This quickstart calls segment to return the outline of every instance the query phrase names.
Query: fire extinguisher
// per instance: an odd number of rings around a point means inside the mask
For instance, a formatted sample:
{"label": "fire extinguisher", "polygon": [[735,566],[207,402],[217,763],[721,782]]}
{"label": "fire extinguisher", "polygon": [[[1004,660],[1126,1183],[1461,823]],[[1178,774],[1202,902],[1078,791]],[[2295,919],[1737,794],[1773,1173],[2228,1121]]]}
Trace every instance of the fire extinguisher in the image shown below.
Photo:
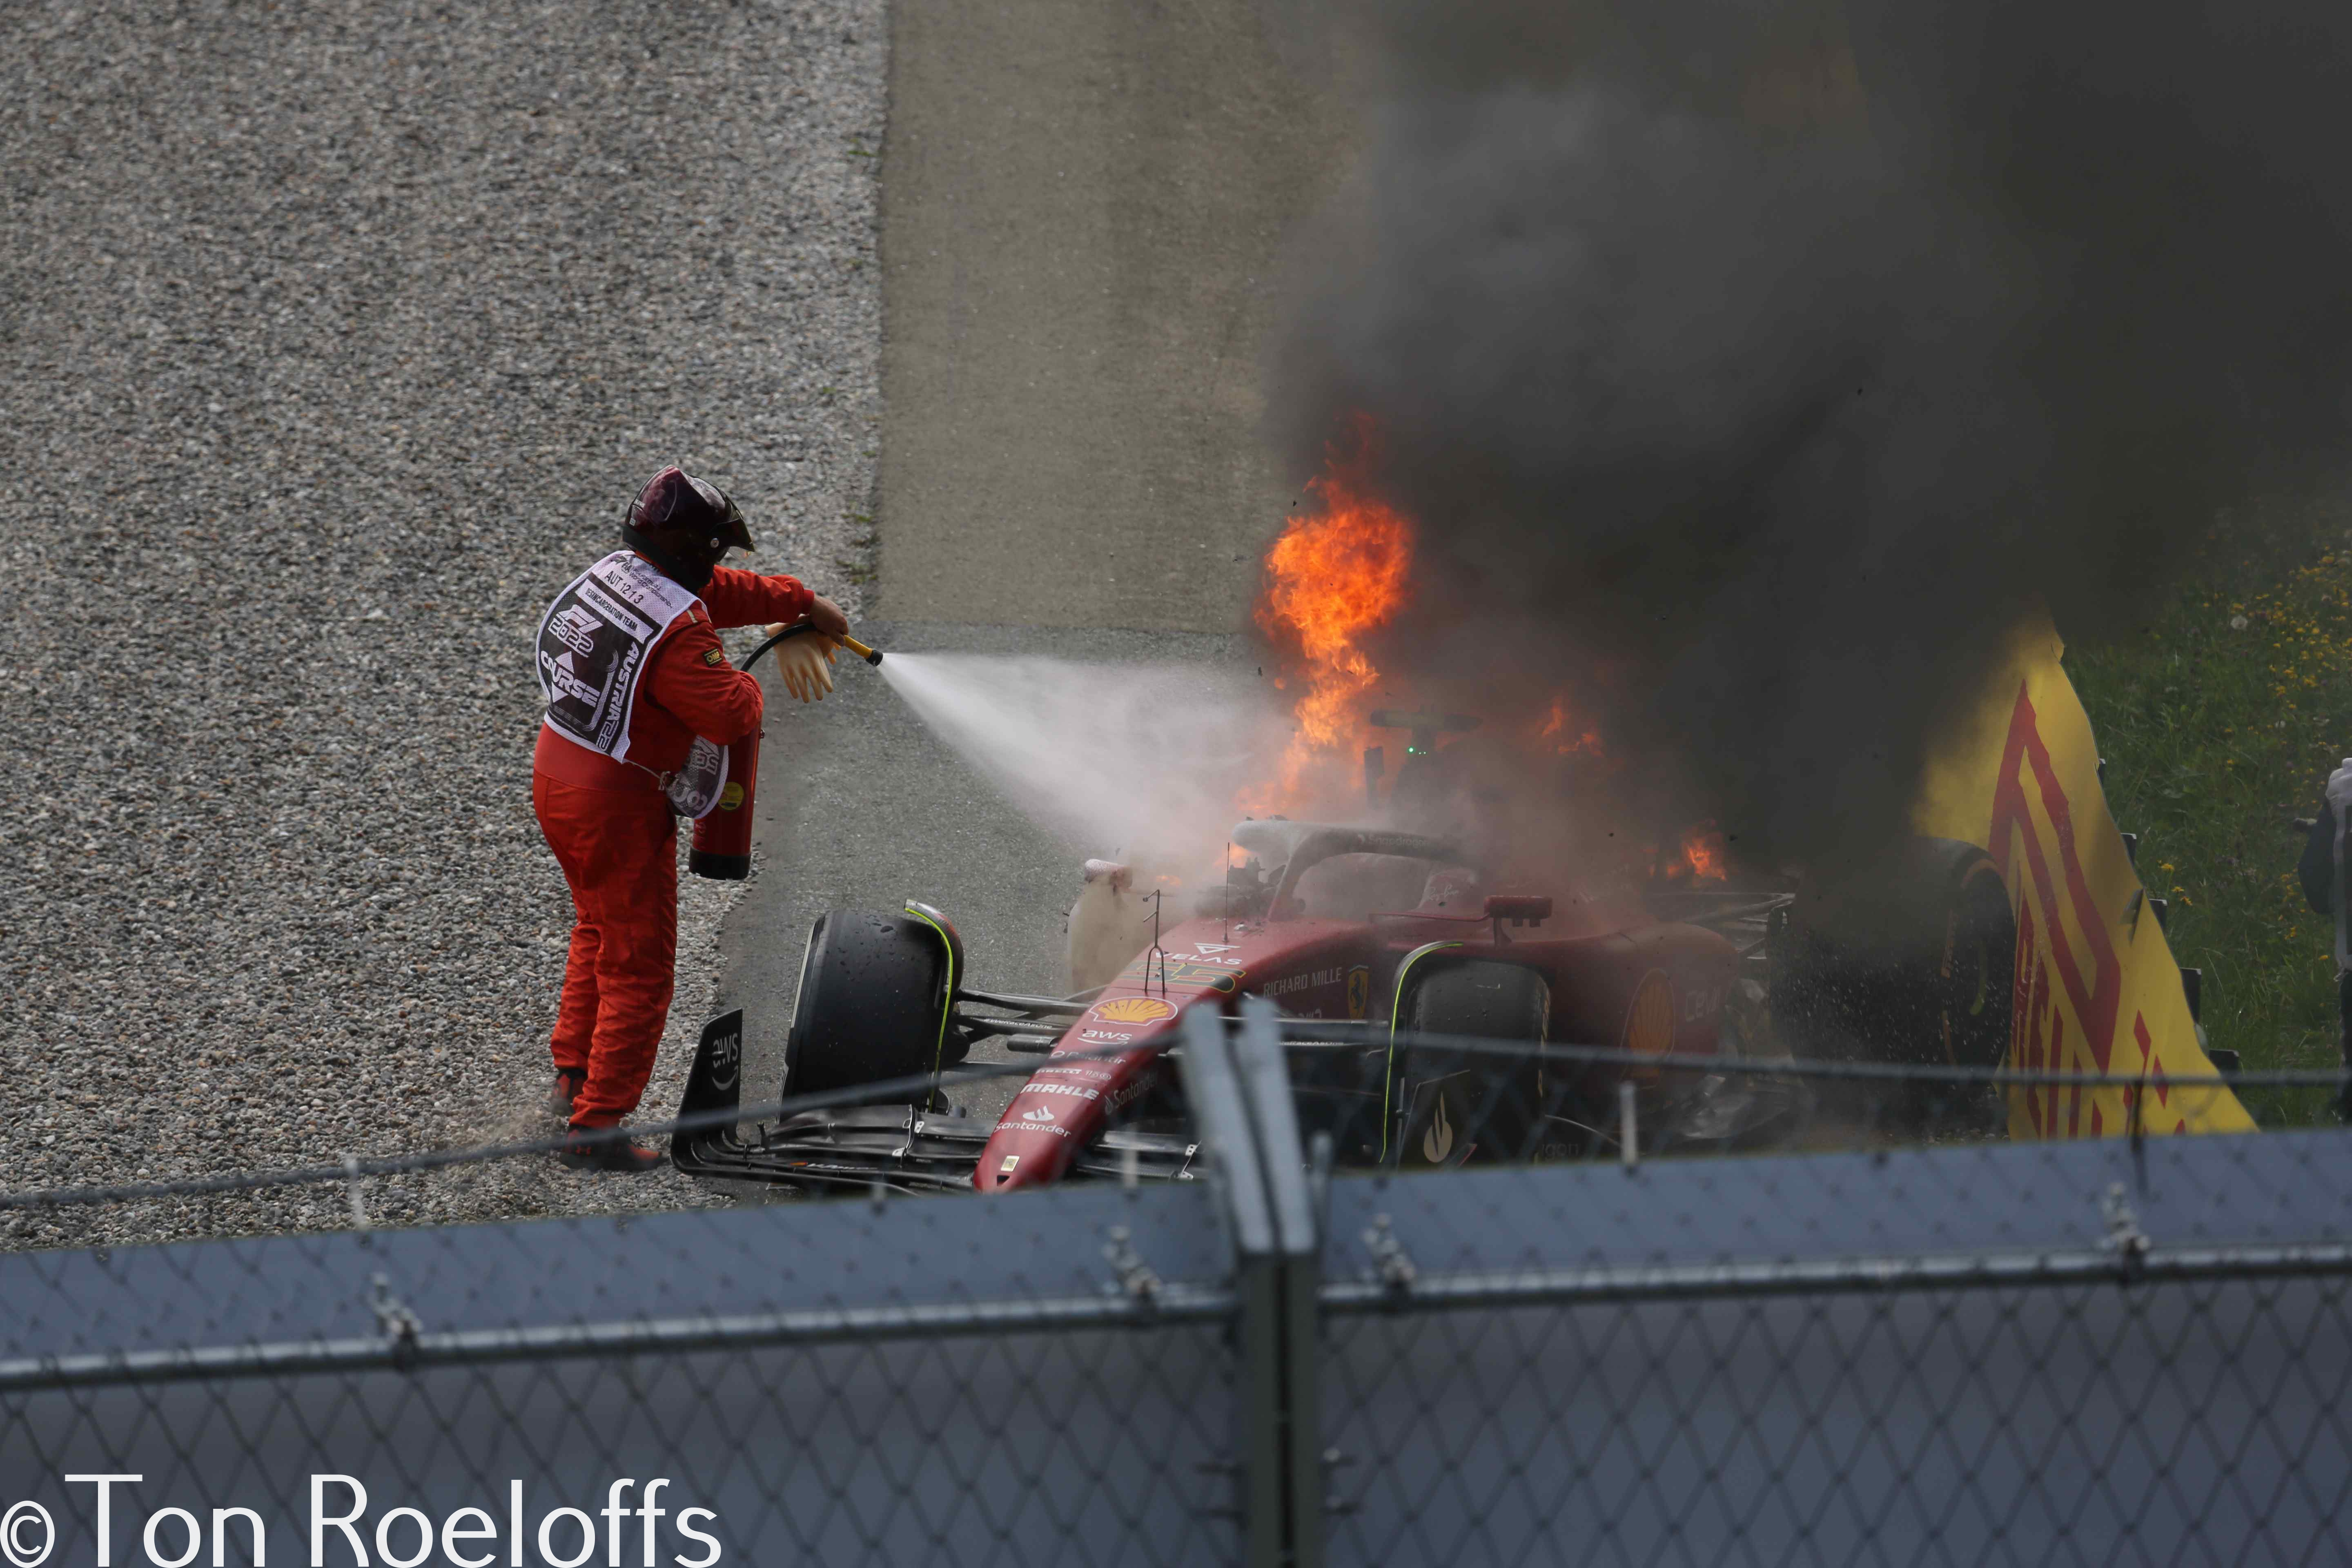
{"label": "fire extinguisher", "polygon": [[751,861],[752,821],[761,732],[756,731],[727,747],[726,782],[713,808],[695,822],[688,868],[692,874],[710,879],[742,880],[748,879]]}
{"label": "fire extinguisher", "polygon": [[[761,734],[756,733],[727,747],[726,781],[715,807],[696,820],[688,865],[690,873],[712,879],[744,880],[749,875]],[[793,625],[760,644],[740,667],[747,672],[769,650],[786,638],[815,630],[807,621]],[[872,666],[881,665],[884,655],[852,637],[841,636],[835,639]]]}

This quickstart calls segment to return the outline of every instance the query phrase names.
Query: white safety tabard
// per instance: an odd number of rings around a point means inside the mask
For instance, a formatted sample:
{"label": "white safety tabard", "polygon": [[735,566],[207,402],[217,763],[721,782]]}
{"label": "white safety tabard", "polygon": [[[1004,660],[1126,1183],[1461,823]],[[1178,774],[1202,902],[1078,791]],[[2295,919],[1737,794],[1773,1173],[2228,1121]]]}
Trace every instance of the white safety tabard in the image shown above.
{"label": "white safety tabard", "polygon": [[655,647],[699,599],[629,550],[614,552],[588,569],[555,597],[542,620],[538,635],[537,669],[546,701],[545,724],[561,736],[621,762],[627,760],[630,719],[636,688]]}

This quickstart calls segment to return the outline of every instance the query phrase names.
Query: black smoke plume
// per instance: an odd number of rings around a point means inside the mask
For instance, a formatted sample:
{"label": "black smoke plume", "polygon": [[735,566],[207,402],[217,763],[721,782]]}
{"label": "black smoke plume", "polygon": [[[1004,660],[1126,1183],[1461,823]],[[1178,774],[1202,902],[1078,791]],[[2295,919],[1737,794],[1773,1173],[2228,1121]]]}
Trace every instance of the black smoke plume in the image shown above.
{"label": "black smoke plume", "polygon": [[2044,605],[2070,638],[2112,631],[2158,590],[2220,506],[2333,481],[2343,468],[2352,384],[2352,6],[2265,0],[2072,5],[2003,0],[1874,0],[1868,4],[1559,5],[1399,0],[1369,13],[1378,83],[1361,167],[1305,247],[1295,310],[1272,358],[1275,432],[1304,476],[1351,414],[1370,414],[1384,441],[1383,483],[1422,522],[1418,608],[1390,654],[1433,679],[1505,667],[1576,692],[1664,816],[1718,818],[1748,858],[1769,863],[1866,850],[1897,830],[1937,739],[1978,698],[2011,631]]}

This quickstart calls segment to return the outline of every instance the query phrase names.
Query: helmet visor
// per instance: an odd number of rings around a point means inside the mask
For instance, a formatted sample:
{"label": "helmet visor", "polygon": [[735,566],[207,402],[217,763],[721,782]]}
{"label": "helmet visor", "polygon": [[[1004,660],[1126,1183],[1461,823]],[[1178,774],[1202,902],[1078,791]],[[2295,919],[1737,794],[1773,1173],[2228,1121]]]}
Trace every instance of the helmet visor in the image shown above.
{"label": "helmet visor", "polygon": [[700,525],[712,528],[721,547],[738,548],[749,552],[755,549],[743,514],[729,495],[705,480],[689,478],[687,482],[708,509],[707,521]]}
{"label": "helmet visor", "polygon": [[754,552],[755,546],[744,515],[739,507],[722,492],[724,506],[724,523],[722,536],[730,544],[747,552]]}

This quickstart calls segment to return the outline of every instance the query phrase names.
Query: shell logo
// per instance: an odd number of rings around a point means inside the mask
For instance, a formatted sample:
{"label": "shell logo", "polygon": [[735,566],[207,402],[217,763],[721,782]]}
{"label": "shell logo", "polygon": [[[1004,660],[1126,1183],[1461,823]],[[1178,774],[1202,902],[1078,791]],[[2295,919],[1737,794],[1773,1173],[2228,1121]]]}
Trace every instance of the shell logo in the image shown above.
{"label": "shell logo", "polygon": [[729,782],[722,790],[719,801],[719,810],[729,811],[737,809],[741,805],[744,795],[743,786],[738,782]]}
{"label": "shell logo", "polygon": [[1177,1009],[1164,999],[1150,997],[1122,997],[1101,1003],[1094,1008],[1092,1016],[1101,1022],[1125,1024],[1141,1024],[1160,1021],[1174,1016]]}
{"label": "shell logo", "polygon": [[[1628,1009],[1620,1049],[1663,1056],[1672,1050],[1675,1037],[1676,1011],[1673,986],[1663,970],[1652,970],[1642,980]],[[1632,1069],[1646,1077],[1650,1069]]]}

